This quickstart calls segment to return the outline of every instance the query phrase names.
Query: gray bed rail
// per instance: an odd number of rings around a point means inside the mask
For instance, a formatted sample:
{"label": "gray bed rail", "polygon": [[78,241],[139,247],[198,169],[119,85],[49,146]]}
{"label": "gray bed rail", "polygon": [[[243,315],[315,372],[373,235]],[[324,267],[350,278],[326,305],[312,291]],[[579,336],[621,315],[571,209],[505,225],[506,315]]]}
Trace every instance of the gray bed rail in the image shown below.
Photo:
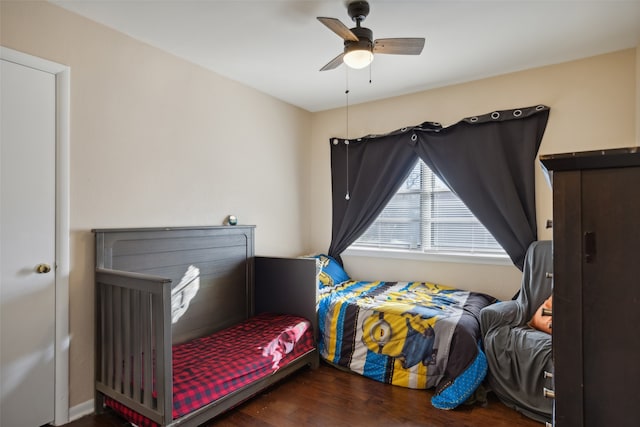
{"label": "gray bed rail", "polygon": [[96,272],[96,304],[97,309],[96,330],[96,375],[97,407],[102,408],[104,395],[110,397],[163,426],[172,420],[171,280],[156,276],[98,268]]}
{"label": "gray bed rail", "polygon": [[266,312],[280,312],[298,315],[310,320],[314,329],[314,336],[318,339],[318,324],[316,304],[317,299],[316,268],[316,260],[309,258],[294,258],[255,256],[255,314]]}

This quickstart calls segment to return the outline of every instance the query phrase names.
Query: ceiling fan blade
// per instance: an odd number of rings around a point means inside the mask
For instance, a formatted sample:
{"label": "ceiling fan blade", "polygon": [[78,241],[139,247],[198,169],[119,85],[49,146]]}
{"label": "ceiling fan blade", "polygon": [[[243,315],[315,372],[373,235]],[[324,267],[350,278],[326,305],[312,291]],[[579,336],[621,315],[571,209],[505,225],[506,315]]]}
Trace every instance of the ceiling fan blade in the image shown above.
{"label": "ceiling fan blade", "polygon": [[373,51],[374,53],[389,54],[418,55],[422,52],[425,42],[425,38],[388,38],[384,39],[379,39],[375,40]]}
{"label": "ceiling fan blade", "polygon": [[339,20],[335,18],[323,17],[317,17],[317,19],[334,32],[338,35],[345,40],[352,41],[359,41],[358,37],[346,26]]}
{"label": "ceiling fan blade", "polygon": [[344,53],[342,53],[333,59],[320,69],[320,71],[322,71],[331,70],[336,68],[343,63],[343,59]]}

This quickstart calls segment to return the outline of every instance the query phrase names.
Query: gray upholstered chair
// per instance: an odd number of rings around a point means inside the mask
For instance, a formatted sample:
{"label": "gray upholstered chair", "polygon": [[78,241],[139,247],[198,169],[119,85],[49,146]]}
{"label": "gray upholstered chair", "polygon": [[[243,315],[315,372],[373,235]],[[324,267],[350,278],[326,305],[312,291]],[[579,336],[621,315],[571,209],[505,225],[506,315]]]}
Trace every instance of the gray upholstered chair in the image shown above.
{"label": "gray upholstered chair", "polygon": [[551,241],[536,241],[531,244],[527,251],[520,291],[514,300],[501,302],[484,308],[481,312],[481,327],[488,366],[487,382],[490,388],[502,402],[529,417],[543,422],[551,420],[553,401],[543,396],[543,387],[552,388],[552,380],[544,377],[544,371],[553,372],[552,357],[551,335],[532,328],[528,324],[536,311],[552,293],[552,280],[547,273],[551,273],[553,266]]}

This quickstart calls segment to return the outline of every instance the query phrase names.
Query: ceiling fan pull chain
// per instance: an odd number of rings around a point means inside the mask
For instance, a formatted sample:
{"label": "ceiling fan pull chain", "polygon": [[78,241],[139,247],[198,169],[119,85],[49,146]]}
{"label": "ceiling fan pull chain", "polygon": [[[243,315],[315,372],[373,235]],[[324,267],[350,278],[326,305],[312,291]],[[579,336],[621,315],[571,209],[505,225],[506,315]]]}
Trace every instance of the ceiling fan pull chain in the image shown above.
{"label": "ceiling fan pull chain", "polygon": [[349,138],[349,94],[350,90],[349,85],[349,71],[348,67],[345,67],[345,96],[346,124],[346,140],[350,139]]}

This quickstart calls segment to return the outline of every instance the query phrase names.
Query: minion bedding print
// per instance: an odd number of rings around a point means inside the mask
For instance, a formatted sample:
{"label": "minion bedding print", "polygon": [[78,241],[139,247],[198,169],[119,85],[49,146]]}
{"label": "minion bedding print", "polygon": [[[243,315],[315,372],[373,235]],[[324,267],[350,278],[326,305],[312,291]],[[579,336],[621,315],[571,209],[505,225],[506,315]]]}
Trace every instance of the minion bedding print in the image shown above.
{"label": "minion bedding print", "polygon": [[487,362],[481,347],[479,317],[480,309],[497,301],[492,296],[425,282],[409,282],[353,281],[333,258],[319,254],[319,280],[318,317],[320,334],[318,347],[322,358],[331,363],[381,382],[417,389],[435,388],[432,405],[441,409],[452,409],[468,399],[484,379],[487,371]]}

